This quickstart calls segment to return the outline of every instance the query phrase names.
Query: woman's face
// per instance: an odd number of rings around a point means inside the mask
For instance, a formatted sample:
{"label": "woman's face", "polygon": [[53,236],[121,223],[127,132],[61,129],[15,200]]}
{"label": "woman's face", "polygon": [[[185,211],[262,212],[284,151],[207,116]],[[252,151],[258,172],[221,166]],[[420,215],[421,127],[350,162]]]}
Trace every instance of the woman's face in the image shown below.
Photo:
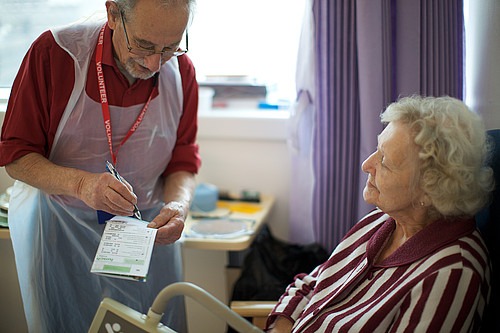
{"label": "woman's face", "polygon": [[409,126],[400,122],[390,122],[378,137],[378,145],[377,150],[368,157],[362,164],[362,170],[368,174],[368,178],[363,193],[364,200],[368,203],[377,206],[385,212],[393,217],[408,215],[414,210],[419,208],[419,202],[423,195],[423,191],[418,186],[420,162],[418,158],[419,147],[414,143]]}

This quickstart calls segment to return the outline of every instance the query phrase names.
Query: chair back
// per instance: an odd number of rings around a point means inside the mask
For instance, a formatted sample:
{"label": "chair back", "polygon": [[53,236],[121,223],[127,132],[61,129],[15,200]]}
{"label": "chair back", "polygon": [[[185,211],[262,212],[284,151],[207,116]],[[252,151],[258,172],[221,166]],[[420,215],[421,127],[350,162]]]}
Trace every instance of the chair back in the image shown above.
{"label": "chair back", "polygon": [[500,238],[500,129],[488,130],[488,135],[492,148],[489,164],[494,171],[495,187],[490,204],[476,215],[476,223],[487,245],[492,264],[491,287],[491,293],[490,302],[485,314],[482,327],[480,332],[500,332]]}

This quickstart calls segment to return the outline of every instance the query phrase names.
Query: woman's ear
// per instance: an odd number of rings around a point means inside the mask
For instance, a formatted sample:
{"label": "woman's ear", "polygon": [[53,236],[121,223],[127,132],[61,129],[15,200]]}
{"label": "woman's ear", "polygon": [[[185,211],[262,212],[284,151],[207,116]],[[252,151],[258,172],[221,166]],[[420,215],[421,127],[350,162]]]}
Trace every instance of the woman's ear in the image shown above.
{"label": "woman's ear", "polygon": [[432,205],[432,201],[428,195],[427,194],[423,194],[420,199],[420,205],[424,207],[428,207]]}
{"label": "woman's ear", "polygon": [[107,15],[108,25],[110,29],[115,30],[120,19],[120,14],[118,6],[115,1],[106,1],[106,9]]}

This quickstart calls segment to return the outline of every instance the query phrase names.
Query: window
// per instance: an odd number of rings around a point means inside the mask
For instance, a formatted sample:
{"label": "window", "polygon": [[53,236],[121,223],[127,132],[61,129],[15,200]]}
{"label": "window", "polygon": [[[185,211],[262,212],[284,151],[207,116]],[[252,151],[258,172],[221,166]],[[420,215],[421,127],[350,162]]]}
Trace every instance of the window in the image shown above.
{"label": "window", "polygon": [[293,98],[295,91],[295,66],[302,19],[305,4],[305,0],[199,0],[192,25],[189,30],[190,48],[190,55],[197,68],[201,82],[205,76],[220,75],[241,76],[266,84],[269,93],[277,98]]}
{"label": "window", "polygon": [[[305,0],[198,0],[193,21],[189,29],[189,55],[195,64],[200,81],[204,81],[207,77],[217,76],[244,77],[267,86],[269,95],[282,99],[292,99],[295,91],[295,63]],[[79,0],[1,0],[0,9],[0,87],[10,87],[13,81],[23,57],[33,40],[42,32],[54,26],[67,24],[80,18],[100,12],[104,13],[106,0],[88,0],[83,2]]]}
{"label": "window", "polygon": [[52,27],[69,23],[78,19],[95,13],[100,9],[104,12],[105,0],[87,0],[83,2],[79,0],[0,0],[0,37],[0,87],[10,87],[16,75],[22,60],[31,43],[44,31]]}

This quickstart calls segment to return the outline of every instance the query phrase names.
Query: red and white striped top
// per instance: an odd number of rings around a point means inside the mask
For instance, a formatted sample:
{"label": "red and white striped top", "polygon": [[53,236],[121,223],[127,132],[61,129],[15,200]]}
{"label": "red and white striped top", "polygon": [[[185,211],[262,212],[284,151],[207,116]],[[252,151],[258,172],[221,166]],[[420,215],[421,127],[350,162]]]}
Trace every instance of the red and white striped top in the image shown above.
{"label": "red and white striped top", "polygon": [[386,259],[377,264],[373,262],[396,226],[394,220],[379,210],[374,210],[353,227],[340,243],[326,262],[316,268],[309,274],[299,274],[286,290],[268,319],[268,328],[278,316],[284,316],[295,322],[293,332],[468,332],[477,332],[490,290],[490,271],[486,248],[473,219],[444,219],[436,221],[412,237]]}

